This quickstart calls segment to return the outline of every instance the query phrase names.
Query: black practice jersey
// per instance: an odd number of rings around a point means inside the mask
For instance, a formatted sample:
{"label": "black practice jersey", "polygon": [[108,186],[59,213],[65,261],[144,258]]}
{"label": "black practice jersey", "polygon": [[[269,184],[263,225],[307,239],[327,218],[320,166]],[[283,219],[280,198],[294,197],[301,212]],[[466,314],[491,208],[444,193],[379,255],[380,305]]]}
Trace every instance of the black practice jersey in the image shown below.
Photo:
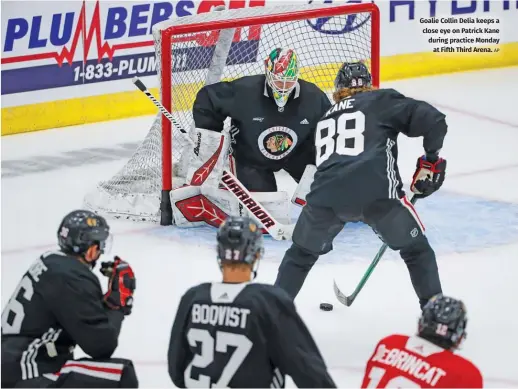
{"label": "black practice jersey", "polygon": [[221,283],[205,283],[190,289],[181,299],[172,331],[168,355],[169,373],[175,385],[179,387],[261,387],[284,387],[286,374],[292,377],[298,387],[336,387],[328,372],[321,355],[311,335],[296,311],[293,302],[284,291],[271,285],[252,283],[233,284]]}
{"label": "black practice jersey", "polygon": [[57,372],[67,360],[73,358],[73,348],[78,345],[93,358],[106,358],[111,356],[118,344],[118,337],[123,319],[123,314],[105,307],[102,301],[103,296],[99,280],[87,265],[83,264],[76,258],[60,253],[49,253],[43,255],[33,263],[22,279],[2,313],[2,341],[1,360],[2,382],[12,382],[39,377],[43,374]]}
{"label": "black practice jersey", "polygon": [[312,83],[300,79],[283,110],[279,110],[273,98],[269,97],[264,74],[239,78],[231,82],[221,82],[203,87],[198,93],[193,106],[193,116],[196,127],[216,131],[222,131],[225,119],[229,116],[232,120],[233,154],[237,162],[276,171],[283,169],[290,158],[296,158],[299,153],[311,153],[310,161],[314,161],[313,137],[316,124],[325,111],[332,105],[325,93]]}
{"label": "black practice jersey", "polygon": [[339,207],[346,205],[365,205],[379,199],[397,199],[403,196],[401,179],[397,165],[397,138],[399,133],[412,137],[423,137],[424,152],[432,153],[437,152],[442,148],[447,129],[445,115],[429,104],[425,102],[406,97],[393,89],[380,89],[356,94],[332,106],[320,120],[317,126],[315,138],[317,171],[306,201],[315,205]]}

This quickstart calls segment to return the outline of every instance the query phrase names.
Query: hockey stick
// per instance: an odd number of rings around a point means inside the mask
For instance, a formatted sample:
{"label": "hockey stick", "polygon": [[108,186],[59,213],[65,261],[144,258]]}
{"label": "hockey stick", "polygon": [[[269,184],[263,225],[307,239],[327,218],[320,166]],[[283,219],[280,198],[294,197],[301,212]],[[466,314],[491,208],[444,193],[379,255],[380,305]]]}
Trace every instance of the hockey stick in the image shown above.
{"label": "hockey stick", "polygon": [[[291,225],[284,225],[275,220],[263,206],[259,202],[255,201],[250,193],[236,177],[230,171],[224,170],[221,180],[223,184],[235,197],[264,227],[273,238],[277,240],[291,240],[291,234],[293,229]],[[187,141],[194,146],[194,141],[188,135],[188,134],[174,118],[172,114],[151,94],[145,85],[138,77],[134,77],[132,81],[137,87],[141,91],[147,96],[160,111],[175,127],[179,131],[184,134]]]}
{"label": "hockey stick", "polygon": [[[334,291],[337,298],[339,302],[346,306],[351,306],[357,296],[363,288],[369,278],[378,264],[388,247],[388,246],[385,242],[381,247],[371,263],[353,292],[350,296],[347,296],[342,293],[338,287],[335,280],[333,280],[334,284]],[[410,202],[413,206],[417,200],[417,197],[413,196]]]}

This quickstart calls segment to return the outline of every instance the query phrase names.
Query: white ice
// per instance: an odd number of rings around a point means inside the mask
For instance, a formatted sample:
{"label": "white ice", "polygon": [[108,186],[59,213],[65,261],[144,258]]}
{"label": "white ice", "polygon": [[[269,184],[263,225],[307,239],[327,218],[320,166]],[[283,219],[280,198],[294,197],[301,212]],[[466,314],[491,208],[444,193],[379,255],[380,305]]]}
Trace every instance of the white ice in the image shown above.
{"label": "white ice", "polygon": [[[448,159],[448,174],[442,191],[417,205],[437,253],[444,292],[465,301],[469,311],[468,337],[460,353],[471,359],[481,368],[487,387],[518,387],[517,353],[518,347],[517,303],[518,293],[518,161],[518,118],[516,114],[516,93],[511,86],[518,78],[518,67],[407,80],[385,84],[413,97],[429,101],[447,114],[449,129],[442,155]],[[419,309],[404,263],[392,252],[380,264],[352,307],[341,306],[334,297],[332,283],[334,277],[345,293],[352,292],[381,243],[367,228],[357,226],[344,231],[332,252],[314,267],[296,301],[297,307],[313,334],[338,385],[342,387],[359,387],[364,365],[379,338],[392,333],[414,334]],[[219,280],[220,274],[216,264],[212,228],[178,232],[176,228],[119,221],[111,221],[116,240],[112,252],[129,261],[134,267],[138,281],[133,314],[125,320],[116,355],[134,360],[142,387],[172,386],[167,373],[166,356],[171,325],[180,296],[192,285],[209,280]],[[111,177],[126,161],[121,160],[74,167],[2,179],[2,307],[27,267],[41,252],[55,247],[57,226],[64,214],[81,206],[84,194],[100,180]],[[154,117],[143,117],[6,137],[2,138],[2,161],[21,159],[98,146],[107,146],[143,139]],[[265,258],[260,266],[258,281],[272,283],[287,243],[277,243],[268,238]],[[421,140],[410,140],[401,136],[399,166],[403,177],[410,178],[415,166],[415,159],[422,153]],[[293,190],[293,181],[286,175],[278,174],[280,188]],[[321,301],[333,302],[335,309],[331,312],[321,312],[318,307]]]}

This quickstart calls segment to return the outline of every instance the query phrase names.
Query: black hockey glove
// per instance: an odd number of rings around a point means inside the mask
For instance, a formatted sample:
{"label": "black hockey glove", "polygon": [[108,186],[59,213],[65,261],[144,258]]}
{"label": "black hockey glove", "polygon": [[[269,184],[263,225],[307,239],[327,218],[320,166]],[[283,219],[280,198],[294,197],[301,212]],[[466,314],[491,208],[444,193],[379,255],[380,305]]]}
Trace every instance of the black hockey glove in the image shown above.
{"label": "black hockey glove", "polygon": [[119,310],[125,315],[129,315],[131,313],[133,302],[133,294],[136,287],[136,281],[134,273],[130,265],[115,255],[113,262],[103,262],[101,265],[101,273],[105,276],[109,278],[108,286],[108,290],[104,297],[104,302],[110,309]]}
{"label": "black hockey glove", "polygon": [[435,156],[421,156],[417,162],[417,167],[413,177],[412,183],[410,188],[417,198],[423,198],[428,196],[437,191],[443,184],[445,177],[445,172],[447,164],[446,160]]}

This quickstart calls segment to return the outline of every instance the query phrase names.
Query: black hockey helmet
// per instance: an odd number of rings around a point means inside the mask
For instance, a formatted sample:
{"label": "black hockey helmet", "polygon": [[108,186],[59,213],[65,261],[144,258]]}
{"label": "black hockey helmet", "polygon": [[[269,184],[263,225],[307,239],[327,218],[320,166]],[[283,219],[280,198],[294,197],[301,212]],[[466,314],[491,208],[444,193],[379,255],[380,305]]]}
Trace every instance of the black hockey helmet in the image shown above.
{"label": "black hockey helmet", "polygon": [[111,238],[109,231],[109,226],[104,218],[90,211],[84,210],[75,210],[65,216],[60,225],[57,233],[59,246],[64,253],[75,255],[84,255],[90,247],[96,244],[99,245],[101,254],[107,251]]}
{"label": "black hockey helmet", "polygon": [[334,84],[335,88],[335,91],[345,88],[349,88],[368,87],[372,85],[372,77],[369,70],[365,64],[366,63],[360,62],[349,63],[347,62],[343,63],[341,67],[336,76]]}
{"label": "black hockey helmet", "polygon": [[229,216],[220,227],[217,234],[217,240],[218,262],[231,262],[235,263],[237,262],[246,263],[252,265],[254,261],[260,259],[263,253],[263,244],[262,231],[254,221],[248,217],[241,217]]}
{"label": "black hockey helmet", "polygon": [[418,335],[441,347],[446,349],[457,348],[467,335],[466,331],[467,323],[467,311],[463,302],[459,300],[441,295],[436,295],[430,299],[423,309],[422,315],[418,323]]}

